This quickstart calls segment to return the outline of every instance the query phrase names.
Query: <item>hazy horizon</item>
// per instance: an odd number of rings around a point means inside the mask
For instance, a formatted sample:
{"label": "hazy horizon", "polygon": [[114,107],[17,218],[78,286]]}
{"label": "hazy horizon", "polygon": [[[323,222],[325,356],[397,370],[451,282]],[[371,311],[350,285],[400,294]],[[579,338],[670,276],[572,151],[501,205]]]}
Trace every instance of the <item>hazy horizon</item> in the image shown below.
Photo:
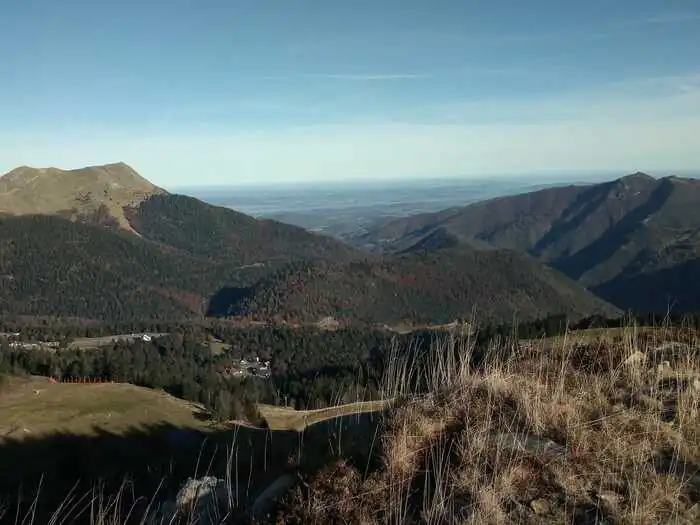
{"label": "hazy horizon", "polygon": [[700,166],[700,56],[690,50],[700,48],[700,5],[694,0],[641,0],[634,3],[498,0],[482,3],[442,0],[435,5],[418,0],[340,2],[257,0],[154,3],[29,0],[11,3],[3,9],[0,48],[11,51],[3,56],[0,113],[0,171],[20,165],[72,167],[101,164],[123,159],[156,184],[171,188],[196,183],[207,186],[295,183],[306,181],[450,177],[495,177],[502,173],[633,172],[688,171]]}
{"label": "hazy horizon", "polygon": [[354,181],[348,183],[330,182],[315,184],[277,185],[238,187],[214,187],[182,188],[180,192],[200,199],[211,204],[224,206],[257,218],[272,219],[346,239],[357,237],[382,221],[417,214],[434,212],[491,198],[527,192],[549,187],[580,183],[590,183],[611,180],[603,176],[600,181],[590,177],[584,181],[566,177],[544,178],[530,176],[513,178],[451,179],[413,180],[391,183],[384,181],[371,181],[364,184]]}
{"label": "hazy horizon", "polygon": [[233,189],[240,189],[248,191],[283,189],[288,188],[339,188],[370,187],[374,186],[383,187],[395,187],[405,185],[415,186],[436,184],[454,184],[478,182],[525,182],[533,180],[539,183],[593,184],[623,177],[634,173],[641,172],[657,178],[676,175],[681,177],[700,178],[700,168],[683,170],[656,170],[652,171],[642,169],[622,170],[603,170],[595,172],[551,172],[521,174],[515,173],[507,173],[494,175],[474,176],[438,176],[414,178],[399,178],[349,179],[304,180],[293,182],[282,181],[278,182],[262,182],[250,181],[246,183],[212,184],[187,184],[167,187],[168,191],[175,192],[193,190],[207,190],[211,191]]}

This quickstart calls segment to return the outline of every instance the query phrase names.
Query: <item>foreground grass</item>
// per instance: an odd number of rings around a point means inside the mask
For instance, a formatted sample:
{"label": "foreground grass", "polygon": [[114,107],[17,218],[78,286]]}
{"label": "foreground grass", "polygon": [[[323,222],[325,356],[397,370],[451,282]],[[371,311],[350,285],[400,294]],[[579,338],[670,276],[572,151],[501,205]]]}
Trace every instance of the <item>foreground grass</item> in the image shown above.
{"label": "foreground grass", "polygon": [[[420,382],[429,386],[425,395],[413,396],[397,390],[399,400],[388,417],[381,442],[380,467],[368,474],[361,466],[338,461],[302,485],[288,501],[277,522],[288,523],[437,524],[576,523],[639,524],[700,523],[700,357],[695,335],[668,330],[642,333],[627,330],[613,343],[605,338],[576,342],[563,337],[556,344],[495,347],[478,367],[468,358],[472,348],[439,348]],[[396,389],[412,381],[413,367],[397,360],[391,385]]]}
{"label": "foreground grass", "polygon": [[[633,327],[619,330],[578,333],[543,341],[497,342],[483,355],[464,340],[453,339],[435,347],[426,360],[417,361],[414,354],[396,351],[385,379],[384,402],[358,403],[307,412],[261,405],[260,411],[270,430],[240,428],[231,433],[232,440],[258,446],[262,451],[232,445],[225,465],[229,505],[211,523],[251,523],[246,506],[256,499],[256,490],[247,495],[252,478],[269,468],[261,489],[282,475],[293,481],[276,512],[267,513],[256,523],[400,525],[407,524],[582,524],[635,525],[700,523],[700,341],[697,333],[676,329],[638,330]],[[116,513],[121,492],[98,497],[88,524],[148,523],[147,518]],[[82,405],[83,415],[115,411],[119,401],[67,399],[62,402],[74,413]],[[37,410],[46,418],[55,407],[38,408],[35,399],[19,411]],[[359,419],[376,411],[380,425]],[[196,523],[196,515],[184,515],[179,523]],[[0,405],[0,421],[10,413]],[[79,389],[93,385],[56,385]],[[164,405],[153,413],[170,410]]]}
{"label": "foreground grass", "polygon": [[29,378],[11,378],[0,394],[0,523],[121,525],[125,523],[195,523],[195,517],[187,515],[176,521],[151,516],[167,501],[171,501],[188,477],[214,476],[225,483],[227,508],[218,513],[214,523],[239,523],[245,519],[260,492],[281,476],[315,473],[333,458],[347,458],[364,452],[365,436],[375,434],[381,416],[372,414],[373,405],[361,403],[315,411],[274,410],[267,414],[276,430],[236,422],[212,424],[200,407],[158,391],[122,384],[52,384],[45,378]]}

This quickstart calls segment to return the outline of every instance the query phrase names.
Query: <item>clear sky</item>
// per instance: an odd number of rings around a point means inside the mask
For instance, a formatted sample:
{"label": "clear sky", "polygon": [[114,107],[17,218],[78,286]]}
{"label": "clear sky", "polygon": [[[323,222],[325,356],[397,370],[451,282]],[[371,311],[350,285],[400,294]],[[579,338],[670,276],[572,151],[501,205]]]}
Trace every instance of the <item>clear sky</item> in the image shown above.
{"label": "clear sky", "polygon": [[353,0],[0,0],[0,173],[19,165],[73,167],[125,160],[152,181],[167,187],[350,179],[405,178],[606,171],[625,173],[642,169],[656,174],[700,168],[700,2],[693,0]]}

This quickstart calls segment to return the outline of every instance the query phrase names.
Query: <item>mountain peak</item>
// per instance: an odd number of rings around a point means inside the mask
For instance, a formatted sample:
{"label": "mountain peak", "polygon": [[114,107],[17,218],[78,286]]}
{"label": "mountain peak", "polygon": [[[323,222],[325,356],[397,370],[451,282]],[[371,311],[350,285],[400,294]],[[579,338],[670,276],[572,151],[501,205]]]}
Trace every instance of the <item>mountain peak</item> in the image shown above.
{"label": "mountain peak", "polygon": [[622,177],[620,180],[627,181],[637,180],[642,181],[655,181],[656,179],[652,176],[644,172],[638,171],[633,173],[632,173]]}
{"label": "mountain peak", "polygon": [[79,177],[87,178],[92,177],[100,179],[104,179],[106,175],[116,178],[134,179],[134,181],[140,184],[145,184],[156,187],[137,173],[138,172],[126,163],[121,162],[109,163],[102,165],[93,165],[82,168],[66,170],[52,166],[48,167],[36,167],[25,165],[20,166],[0,177],[0,180],[5,186],[11,183],[16,184],[21,184],[29,182],[37,177],[49,175],[64,179]]}
{"label": "mountain peak", "polygon": [[90,215],[100,208],[106,207],[112,217],[126,229],[130,229],[124,216],[123,207],[134,206],[153,195],[167,193],[162,189],[157,187],[124,162],[106,164],[68,170],[52,167],[38,168],[24,165],[14,169],[0,178],[0,213],[12,215],[31,215],[29,214],[83,216]]}

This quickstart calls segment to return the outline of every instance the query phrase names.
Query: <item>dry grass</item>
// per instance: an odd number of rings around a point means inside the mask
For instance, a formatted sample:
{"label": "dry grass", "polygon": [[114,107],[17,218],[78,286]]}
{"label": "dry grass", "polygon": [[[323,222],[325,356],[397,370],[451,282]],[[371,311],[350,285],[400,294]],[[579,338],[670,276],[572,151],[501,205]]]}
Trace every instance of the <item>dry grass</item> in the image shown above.
{"label": "dry grass", "polygon": [[[349,404],[315,411],[299,411],[262,405],[259,409],[274,431],[319,430],[327,438],[309,437],[304,453],[318,456],[322,469],[299,469],[300,482],[280,506],[275,523],[392,525],[485,524],[582,524],[635,525],[700,523],[700,342],[698,334],[677,329],[638,330],[631,328],[609,333],[559,338],[538,344],[496,343],[478,360],[470,343],[453,339],[432,351],[428,360],[418,367],[411,353],[394,354],[384,385],[385,402]],[[71,397],[78,389],[101,388],[112,385],[52,385],[63,405],[38,404],[31,385],[21,395],[14,384],[0,400],[0,421],[5,422],[15,405],[22,415],[37,411],[37,421],[53,417],[52,427],[75,416],[76,406],[92,417],[119,406],[119,395],[125,395],[123,415],[133,427],[137,393]],[[358,462],[341,441],[347,431],[360,425],[346,418],[343,429],[323,426],[342,416],[353,416],[372,410],[384,413],[379,433],[361,430],[364,449],[377,452]],[[96,499],[95,523],[122,524],[121,517],[108,515],[120,495]],[[169,399],[155,412],[170,417],[179,400]],[[331,457],[321,453],[320,442],[336,440]],[[183,410],[183,421],[203,425]],[[227,470],[237,472],[237,460],[232,456]],[[140,398],[149,411],[158,403]],[[411,389],[417,384],[423,385],[420,395]]]}
{"label": "dry grass", "polygon": [[196,405],[155,390],[117,383],[91,384],[52,384],[45,378],[13,378],[12,382],[0,394],[0,446],[4,438],[20,439],[24,437],[35,437],[63,432],[73,435],[90,435],[100,429],[118,435],[122,432],[165,422],[182,428],[197,428],[204,429],[207,423],[195,415],[203,409]]}
{"label": "dry grass", "polygon": [[12,215],[53,214],[74,210],[80,215],[92,212],[102,205],[106,207],[109,212],[121,227],[129,231],[133,231],[124,213],[124,207],[136,205],[149,196],[155,194],[160,194],[165,192],[144,179],[128,166],[121,163],[98,166],[94,166],[73,170],[62,170],[54,168],[38,169],[24,166],[16,169],[0,178],[0,212]]}
{"label": "dry grass", "polygon": [[564,337],[555,344],[510,348],[506,360],[502,348],[494,347],[480,367],[472,368],[468,343],[454,355],[448,348],[436,348],[425,379],[431,386],[428,395],[412,396],[401,389],[416,371],[407,363],[397,359],[389,383],[398,401],[387,419],[382,441],[381,466],[372,473],[344,462],[334,463],[298,490],[282,511],[280,523],[444,524],[570,523],[646,524],[700,522],[700,361],[696,335],[673,330],[639,331],[628,329],[613,337],[575,343]]}
{"label": "dry grass", "polygon": [[617,343],[622,339],[631,337],[644,337],[648,334],[662,333],[664,328],[660,327],[645,326],[633,328],[629,327],[613,328],[594,328],[577,330],[564,335],[556,336],[544,339],[522,341],[522,345],[533,345],[540,350],[544,347],[553,348],[563,345],[565,341],[569,345],[605,342],[610,343]]}

